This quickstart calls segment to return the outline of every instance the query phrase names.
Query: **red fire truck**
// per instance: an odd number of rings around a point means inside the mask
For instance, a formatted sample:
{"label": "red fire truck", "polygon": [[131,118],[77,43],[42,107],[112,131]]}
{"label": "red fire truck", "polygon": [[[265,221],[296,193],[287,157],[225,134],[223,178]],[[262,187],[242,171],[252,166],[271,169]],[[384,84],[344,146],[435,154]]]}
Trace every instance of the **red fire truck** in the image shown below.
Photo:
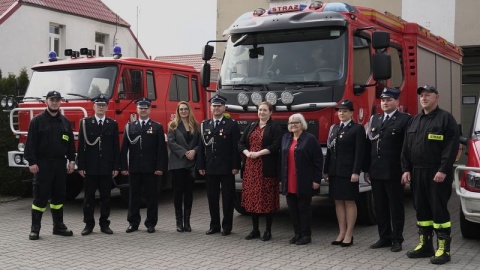
{"label": "red fire truck", "polygon": [[[4,97],[1,103],[6,111],[10,111],[10,126],[14,135],[19,139],[18,151],[8,151],[9,167],[27,167],[28,163],[23,157],[23,152],[30,119],[46,109],[45,96],[48,91],[55,90],[61,93],[64,98],[61,109],[70,121],[77,140],[80,118],[93,115],[93,105],[90,98],[103,94],[110,98],[107,115],[118,122],[121,141],[126,123],[137,119],[136,107],[134,101],[142,97],[146,97],[152,100],[151,119],[162,123],[165,129],[175,113],[176,107],[179,101],[189,101],[192,107],[196,118],[200,120],[205,118],[206,92],[202,90],[199,80],[199,72],[190,66],[161,62],[152,60],[133,58],[121,58],[121,47],[115,46],[113,57],[94,58],[94,51],[83,48],[79,51],[66,50],[66,54],[72,58],[64,60],[57,60],[55,55],[51,53],[50,62],[34,66],[31,80],[25,95],[15,109],[16,101],[11,97]],[[67,180],[67,197],[71,199],[76,197],[83,187],[83,182],[79,174],[73,173]],[[116,182],[121,189],[122,196],[128,197],[128,182],[121,177],[117,177]],[[164,181],[159,188],[165,188],[172,184],[168,181]]]}
{"label": "red fire truck", "polygon": [[[329,127],[339,121],[334,108],[342,99],[351,99],[354,104],[354,121],[365,125],[373,113],[381,112],[379,95],[385,86],[401,89],[400,102],[402,111],[415,114],[419,111],[418,98],[415,91],[418,86],[427,84],[436,85],[442,97],[440,106],[449,111],[459,120],[460,116],[461,67],[462,53],[460,48],[413,22],[407,22],[389,13],[381,13],[370,8],[354,6],[343,3],[325,3],[316,1],[309,5],[287,5],[268,9],[258,8],[239,17],[223,34],[227,36],[225,52],[218,78],[217,92],[227,98],[227,111],[244,127],[256,119],[256,105],[262,101],[267,101],[275,105],[274,118],[286,127],[288,117],[294,113],[301,112],[308,121],[308,131],[315,135],[325,149]],[[359,220],[367,224],[376,222],[370,186],[361,180],[360,189],[361,195],[358,201]],[[209,66],[206,62],[201,71],[202,85],[208,85],[210,77]],[[203,60],[209,60],[213,52],[210,42],[221,42],[217,40],[208,42],[203,51]],[[241,198],[241,179],[237,181],[237,204]],[[322,182],[321,195],[328,195],[328,183]],[[241,212],[243,208],[238,203],[235,209]]]}

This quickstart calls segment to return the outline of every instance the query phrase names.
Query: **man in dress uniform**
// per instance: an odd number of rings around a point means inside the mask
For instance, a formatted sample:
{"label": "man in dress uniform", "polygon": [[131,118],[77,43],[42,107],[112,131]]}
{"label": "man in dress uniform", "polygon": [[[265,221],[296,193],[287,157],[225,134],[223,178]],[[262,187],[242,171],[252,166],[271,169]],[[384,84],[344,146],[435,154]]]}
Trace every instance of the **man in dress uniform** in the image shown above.
{"label": "man in dress uniform", "polygon": [[[410,183],[412,191],[420,239],[419,244],[412,250],[407,252],[408,258],[415,258],[430,257],[431,264],[443,264],[451,260],[450,250],[451,236],[451,221],[447,205],[451,195],[454,169],[453,168],[459,145],[459,131],[456,121],[450,113],[439,108],[438,103],[439,93],[435,87],[427,85],[416,89],[423,110],[411,119],[406,129],[406,134],[403,146],[401,160],[403,173],[402,178],[402,183]],[[434,253],[433,240],[433,230],[437,235],[437,251]]]}
{"label": "man in dress uniform", "polygon": [[94,116],[85,118],[80,121],[80,125],[78,141],[77,167],[80,175],[85,178],[84,184],[85,192],[83,210],[85,227],[81,234],[86,235],[91,234],[95,224],[94,214],[95,204],[95,193],[98,188],[100,197],[100,218],[99,223],[101,231],[106,234],[112,234],[113,232],[109,227],[110,221],[108,220],[110,213],[110,198],[111,192],[112,178],[117,176],[119,168],[119,148],[118,125],[116,121],[105,116],[109,101],[104,95],[100,95],[93,99],[94,104],[93,107],[95,114]]}
{"label": "man in dress uniform", "polygon": [[401,180],[402,173],[401,168],[401,153],[406,125],[410,119],[409,115],[398,111],[398,98],[401,92],[397,89],[385,87],[381,95],[381,108],[384,112],[371,116],[367,132],[369,144],[366,160],[365,178],[367,182],[371,183],[377,220],[378,230],[380,238],[377,242],[371,245],[370,248],[374,249],[386,247],[391,247],[391,252],[398,252],[402,250],[403,232],[405,216],[404,209],[404,190]]}
{"label": "man in dress uniform", "polygon": [[[197,168],[201,175],[206,175],[207,194],[211,219],[210,228],[205,234],[209,235],[217,233],[223,228],[222,235],[226,236],[231,234],[233,220],[233,216],[235,195],[235,174],[239,173],[240,165],[240,155],[238,149],[238,141],[240,137],[240,132],[237,122],[224,116],[226,98],[220,95],[216,95],[209,100],[211,104],[212,119],[204,120],[201,125],[202,141],[199,148],[199,153],[197,157]],[[219,207],[220,185],[222,193],[223,220],[220,225],[220,212]]]}
{"label": "man in dress uniform", "polygon": [[[47,204],[50,199],[50,206],[53,222],[53,235],[72,236],[72,231],[67,228],[63,222],[63,205],[65,201],[66,191],[66,181],[67,173],[70,174],[75,170],[75,152],[74,137],[70,122],[68,119],[59,112],[62,97],[58,91],[49,91],[46,96],[46,102],[47,106],[46,110],[32,119],[28,131],[25,152],[25,158],[28,162],[30,172],[34,174],[33,185],[32,220],[31,232],[29,236],[29,240],[38,240],[42,216],[46,209]],[[67,158],[69,162],[67,167]]]}
{"label": "man in dress uniform", "polygon": [[159,176],[163,175],[167,170],[168,156],[164,130],[161,124],[149,119],[151,102],[149,99],[143,98],[136,101],[137,111],[140,120],[126,124],[121,150],[121,173],[124,175],[129,175],[130,197],[129,201],[128,218],[129,225],[125,232],[130,233],[137,230],[141,221],[140,210],[140,203],[142,194],[145,194],[147,205],[147,217],[144,223],[149,233],[154,233],[158,218],[158,194]]}

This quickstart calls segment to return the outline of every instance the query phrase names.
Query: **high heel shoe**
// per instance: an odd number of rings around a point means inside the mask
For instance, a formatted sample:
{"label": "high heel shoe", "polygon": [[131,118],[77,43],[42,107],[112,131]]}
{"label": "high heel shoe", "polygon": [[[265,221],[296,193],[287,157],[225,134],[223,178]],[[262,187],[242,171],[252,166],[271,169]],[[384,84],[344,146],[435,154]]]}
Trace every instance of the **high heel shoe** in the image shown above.
{"label": "high heel shoe", "polygon": [[339,245],[342,247],[348,247],[352,245],[353,245],[353,237],[352,235],[351,241],[348,243],[343,242]]}
{"label": "high heel shoe", "polygon": [[331,245],[341,245],[343,241],[343,239],[338,241],[336,240],[331,242]]}

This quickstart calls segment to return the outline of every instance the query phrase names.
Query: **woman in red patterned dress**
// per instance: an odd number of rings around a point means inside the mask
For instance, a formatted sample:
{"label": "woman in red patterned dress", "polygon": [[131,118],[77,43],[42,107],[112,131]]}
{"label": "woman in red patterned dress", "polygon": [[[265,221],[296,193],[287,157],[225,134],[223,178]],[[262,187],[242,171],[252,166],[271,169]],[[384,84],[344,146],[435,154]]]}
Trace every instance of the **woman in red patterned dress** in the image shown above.
{"label": "woman in red patterned dress", "polygon": [[242,201],[242,205],[247,212],[251,213],[253,226],[253,230],[244,238],[248,240],[260,237],[259,222],[259,216],[266,216],[266,229],[262,237],[262,241],[267,241],[271,239],[272,214],[279,209],[279,182],[277,178],[278,158],[281,137],[283,133],[280,125],[271,119],[271,115],[274,107],[268,102],[261,102],[258,107],[258,113],[259,121],[254,122],[247,126],[238,144],[239,150],[244,156],[243,180]]}

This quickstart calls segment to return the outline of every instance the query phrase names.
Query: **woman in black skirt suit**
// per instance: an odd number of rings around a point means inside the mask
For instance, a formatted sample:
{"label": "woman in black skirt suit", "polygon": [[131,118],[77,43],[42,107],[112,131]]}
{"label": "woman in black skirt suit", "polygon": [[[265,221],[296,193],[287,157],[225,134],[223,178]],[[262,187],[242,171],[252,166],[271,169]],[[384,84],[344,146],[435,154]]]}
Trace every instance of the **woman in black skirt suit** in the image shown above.
{"label": "woman in black skirt suit", "polygon": [[336,108],[340,120],[340,124],[336,124],[331,126],[328,138],[326,159],[324,164],[325,180],[329,181],[329,197],[335,201],[336,214],[339,226],[339,233],[335,241],[331,245],[339,245],[343,247],[347,247],[353,244],[353,230],[357,216],[357,207],[355,201],[359,193],[359,177],[363,162],[366,139],[365,131],[363,126],[357,123],[353,122],[352,117],[354,109],[353,104],[350,100],[344,100]]}

